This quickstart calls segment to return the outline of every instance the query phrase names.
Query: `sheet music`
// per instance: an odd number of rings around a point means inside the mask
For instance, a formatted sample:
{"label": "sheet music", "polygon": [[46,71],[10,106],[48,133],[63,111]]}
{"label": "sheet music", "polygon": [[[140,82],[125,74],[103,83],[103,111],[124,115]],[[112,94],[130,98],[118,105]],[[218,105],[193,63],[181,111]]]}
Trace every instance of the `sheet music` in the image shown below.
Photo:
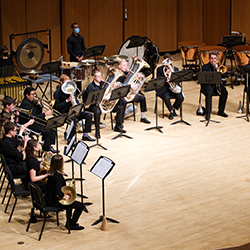
{"label": "sheet music", "polygon": [[76,163],[80,165],[81,163],[82,165],[82,163],[85,158],[86,154],[87,154],[89,149],[85,143],[81,142],[79,142],[76,147],[71,157],[71,159],[75,161]]}
{"label": "sheet music", "polygon": [[113,162],[109,159],[104,157],[102,158],[99,159],[99,160],[91,170],[92,173],[96,175],[102,179],[106,176],[109,171],[113,166]]}
{"label": "sheet music", "polygon": [[74,125],[74,121],[71,121],[71,123],[66,135],[66,140],[68,140],[71,132],[72,130]]}
{"label": "sheet music", "polygon": [[68,154],[71,149],[73,144],[76,139],[76,135],[74,135],[70,141],[70,142],[65,150],[65,155],[69,155]]}

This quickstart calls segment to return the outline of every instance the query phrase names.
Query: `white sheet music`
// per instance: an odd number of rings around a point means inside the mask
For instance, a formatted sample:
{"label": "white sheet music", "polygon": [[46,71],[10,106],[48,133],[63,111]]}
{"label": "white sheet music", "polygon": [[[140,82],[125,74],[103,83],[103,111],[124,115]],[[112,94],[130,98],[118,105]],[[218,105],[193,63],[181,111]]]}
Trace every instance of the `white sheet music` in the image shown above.
{"label": "white sheet music", "polygon": [[72,121],[66,135],[66,140],[68,140],[71,132],[73,128],[74,124],[74,121]]}
{"label": "white sheet music", "polygon": [[65,151],[65,155],[68,155],[69,151],[71,150],[72,146],[76,139],[76,135],[75,134],[72,138]]}
{"label": "white sheet music", "polygon": [[104,178],[111,168],[112,168],[114,164],[113,163],[110,159],[103,157],[104,158],[100,158],[99,160],[91,170],[92,173],[96,175],[102,179]]}
{"label": "white sheet music", "polygon": [[71,159],[75,161],[76,163],[80,165],[83,161],[85,157],[88,152],[89,149],[85,143],[81,142],[79,142],[76,147],[71,157]]}

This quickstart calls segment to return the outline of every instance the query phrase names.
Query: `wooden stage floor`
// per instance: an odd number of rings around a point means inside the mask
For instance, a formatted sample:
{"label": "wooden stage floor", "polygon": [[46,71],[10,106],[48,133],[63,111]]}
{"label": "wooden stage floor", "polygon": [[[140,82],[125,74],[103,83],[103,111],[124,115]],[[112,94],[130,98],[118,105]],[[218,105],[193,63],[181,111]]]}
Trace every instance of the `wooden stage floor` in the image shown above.
{"label": "wooden stage floor", "polygon": [[[80,224],[85,226],[85,230],[78,232],[74,230],[69,236],[64,226],[65,222],[65,213],[60,213],[60,227],[56,226],[55,215],[46,224],[41,242],[37,241],[41,223],[32,224],[27,234],[26,230],[31,204],[30,198],[19,199],[11,223],[7,222],[9,214],[4,214],[4,206],[0,204],[0,247],[7,249],[93,249],[98,248],[111,250],[116,249],[172,249],[179,250],[250,249],[250,172],[248,166],[249,144],[250,134],[249,123],[243,118],[237,119],[239,100],[242,100],[243,86],[227,87],[229,94],[226,108],[227,118],[217,116],[218,97],[213,97],[213,109],[212,118],[222,123],[211,123],[206,128],[204,123],[200,122],[201,117],[196,115],[199,96],[199,86],[195,81],[183,83],[185,98],[183,105],[183,119],[191,124],[191,127],[184,124],[169,125],[173,122],[168,119],[168,112],[165,107],[166,118],[161,119],[161,103],[159,99],[159,125],[163,126],[163,134],[155,130],[147,131],[144,129],[155,125],[154,102],[154,92],[146,93],[148,108],[146,116],[152,123],[148,125],[140,122],[140,112],[137,112],[136,122],[131,118],[126,119],[125,126],[127,132],[133,139],[121,138],[111,140],[117,133],[111,131],[109,116],[105,121],[107,127],[101,130],[101,144],[106,147],[107,151],[103,150],[98,147],[91,148],[83,167],[84,177],[84,193],[94,205],[88,206],[89,212],[81,215]],[[102,213],[101,180],[88,171],[100,155],[109,157],[117,164],[105,181],[106,209],[106,215],[119,221],[119,224],[109,223],[109,231],[100,231],[100,225],[90,226]],[[181,59],[178,53],[175,57],[174,65],[181,68]],[[60,149],[62,153],[64,146],[63,134],[59,133]],[[65,166],[65,172],[71,177],[71,166],[68,162]],[[76,170],[75,177],[79,176],[79,167],[75,166]],[[79,192],[80,183],[76,183]],[[20,246],[17,242],[24,242]],[[0,199],[4,196],[2,191]],[[176,117],[174,122],[180,118]],[[78,139],[82,138],[80,133]]]}

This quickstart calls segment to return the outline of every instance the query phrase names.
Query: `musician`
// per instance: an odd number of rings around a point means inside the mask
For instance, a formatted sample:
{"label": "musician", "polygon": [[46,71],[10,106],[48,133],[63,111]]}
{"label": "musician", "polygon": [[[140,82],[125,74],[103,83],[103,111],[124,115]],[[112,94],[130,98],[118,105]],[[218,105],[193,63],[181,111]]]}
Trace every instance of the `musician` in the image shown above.
{"label": "musician", "polygon": [[[64,173],[63,169],[64,161],[62,155],[54,155],[51,160],[51,163],[50,168],[48,172],[49,177],[48,178],[45,197],[45,201],[47,206],[54,206],[62,208],[66,210],[70,215],[70,230],[83,230],[84,228],[85,227],[79,225],[77,222],[83,210],[87,213],[88,213],[88,211],[83,203],[76,201],[75,201],[70,205],[63,205],[59,203],[58,199],[62,199],[69,200],[70,198],[68,194],[64,195],[64,194],[61,190],[62,187],[66,185],[65,178],[64,180],[63,173]],[[72,212],[73,208],[74,210],[73,216],[72,217]],[[66,224],[66,228],[68,228],[67,222]]]}
{"label": "musician", "polygon": [[[170,85],[171,83],[169,78],[170,78],[170,73],[179,71],[180,70],[176,67],[172,67],[171,62],[172,64],[173,60],[172,56],[168,53],[164,54],[164,59],[161,66],[157,68],[157,78],[162,77],[166,77],[168,78],[165,83],[163,87],[159,89],[157,89],[157,96],[159,96],[164,102],[170,113],[169,118],[171,120],[176,116],[177,116],[176,112],[177,111],[184,100],[184,96],[181,92],[177,93],[172,89]],[[175,100],[174,104],[172,106],[170,99],[172,98],[176,99]]]}
{"label": "musician", "polygon": [[[55,101],[54,108],[55,109],[61,113],[68,113],[69,109],[73,106],[72,103],[72,96],[63,92],[61,87],[65,82],[69,81],[69,77],[67,75],[63,74],[60,77],[60,87],[55,91],[54,96]],[[80,121],[83,119],[85,119],[85,127],[84,132],[82,138],[82,140],[87,141],[95,141],[95,139],[90,137],[87,133],[91,132],[91,128],[92,114],[90,113],[81,111],[79,116],[76,118]],[[78,104],[78,101],[74,92],[74,97],[76,101],[75,105],[76,104]]]}
{"label": "musician", "polygon": [[85,53],[86,48],[85,46],[84,39],[79,33],[80,31],[79,26],[77,23],[73,23],[72,22],[71,27],[73,31],[72,34],[68,37],[67,42],[67,49],[70,56],[70,62],[80,62],[83,60]]}
{"label": "musician", "polygon": [[[147,110],[146,99],[144,95],[138,95],[138,94],[134,97],[133,102],[140,103],[141,116],[141,120],[140,121],[147,124],[152,123],[145,117],[145,113]],[[127,61],[124,59],[123,59],[118,62],[118,69],[124,73],[124,76],[122,76],[118,79],[118,83],[119,82],[123,83],[126,78],[127,74],[128,74],[127,67]],[[131,88],[135,90],[136,90],[136,85],[135,87],[132,83],[131,86]]]}
{"label": "musician", "polygon": [[11,57],[9,57],[9,54],[8,47],[4,45],[3,44],[0,48],[0,67],[9,66],[14,65],[14,64]]}
{"label": "musician", "polygon": [[[7,164],[14,177],[20,175],[26,175],[26,171],[25,156],[26,156],[25,151],[19,151],[17,146],[21,143],[20,142],[16,137],[17,131],[17,127],[15,123],[11,122],[7,122],[6,124],[5,122],[4,129],[5,135],[0,141],[0,151],[4,156]],[[23,147],[25,150],[25,148],[29,139],[27,135],[23,137],[23,141],[24,143]],[[22,180],[24,184],[25,179],[22,179]]]}
{"label": "musician", "polygon": [[[53,153],[57,153],[57,150],[56,150],[51,146],[55,144],[55,140],[56,132],[55,130],[49,130],[44,132],[43,130],[46,124],[46,119],[44,119],[48,116],[50,116],[53,114],[53,110],[48,110],[44,112],[42,111],[43,107],[39,100],[35,100],[36,93],[34,88],[32,87],[27,87],[24,91],[24,96],[25,96],[20,106],[20,108],[26,109],[27,110],[31,110],[32,108],[31,116],[35,119],[35,123],[29,127],[32,130],[39,133],[42,132],[42,140],[44,141],[43,148],[41,148],[45,151],[50,151]],[[19,121],[20,119],[20,124],[23,124],[31,119],[26,115],[22,113],[22,117],[20,114]]]}
{"label": "musician", "polygon": [[40,181],[48,177],[48,174],[39,175],[39,171],[44,168],[44,167],[39,160],[38,162],[37,155],[40,150],[40,144],[38,140],[32,139],[27,142],[27,145],[25,149],[26,155],[26,159],[27,179],[27,184],[25,187],[28,191],[28,183],[31,182],[32,182],[38,185],[41,189],[43,194],[45,194],[46,188],[46,184]]}
{"label": "musician", "polygon": [[4,108],[1,113],[1,117],[4,113],[14,113],[15,116],[14,121],[17,122],[18,122],[18,120],[19,112],[17,110],[13,110],[15,109],[15,100],[12,98],[8,96],[5,96],[3,100],[3,106]]}
{"label": "musician", "polygon": [[[228,95],[228,93],[225,87],[222,83],[217,83],[219,84],[201,84],[201,91],[205,96],[206,110],[206,114],[205,116],[206,120],[210,120],[210,115],[212,108],[212,96],[216,94],[220,94],[219,103],[219,109],[217,114],[220,116],[224,117],[228,117],[228,115],[224,112]],[[209,62],[202,67],[202,71],[208,71],[213,72],[217,71],[218,66],[217,61],[217,55],[214,53],[210,53],[209,56]],[[222,74],[222,78],[226,78],[227,77],[227,73],[223,73],[225,74]],[[218,89],[216,85],[220,86],[219,87]]]}

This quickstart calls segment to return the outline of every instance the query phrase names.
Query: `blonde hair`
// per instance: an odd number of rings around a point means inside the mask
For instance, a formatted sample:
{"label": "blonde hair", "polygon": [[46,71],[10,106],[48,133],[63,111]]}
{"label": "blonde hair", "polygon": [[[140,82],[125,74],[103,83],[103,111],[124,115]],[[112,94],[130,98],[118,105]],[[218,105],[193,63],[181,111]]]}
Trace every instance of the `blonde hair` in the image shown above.
{"label": "blonde hair", "polygon": [[60,77],[60,82],[64,82],[66,80],[70,80],[69,76],[65,75],[67,74],[62,74]]}

